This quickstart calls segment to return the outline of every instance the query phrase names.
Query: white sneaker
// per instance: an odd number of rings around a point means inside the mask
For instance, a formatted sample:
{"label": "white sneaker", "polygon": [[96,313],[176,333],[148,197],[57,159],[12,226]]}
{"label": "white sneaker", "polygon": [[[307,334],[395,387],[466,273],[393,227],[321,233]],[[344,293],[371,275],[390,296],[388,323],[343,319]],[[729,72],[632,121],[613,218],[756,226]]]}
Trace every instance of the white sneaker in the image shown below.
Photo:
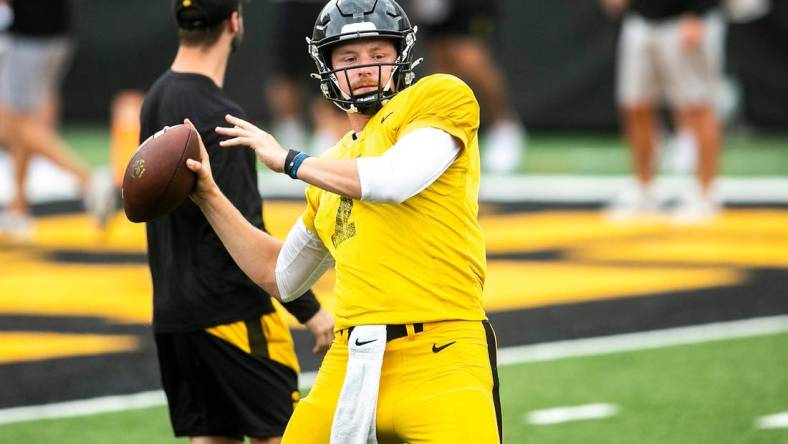
{"label": "white sneaker", "polygon": [[0,236],[6,236],[14,240],[21,241],[31,241],[34,236],[34,227],[33,218],[26,214],[22,214],[8,211],[0,212]]}
{"label": "white sneaker", "polygon": [[506,121],[495,125],[488,130],[484,138],[482,153],[482,168],[487,171],[498,174],[510,174],[518,170],[523,159],[527,141],[527,135],[525,129],[518,122],[512,121]]}
{"label": "white sneaker", "polygon": [[715,218],[719,215],[722,205],[720,201],[713,196],[703,195],[699,193],[693,193],[680,203],[672,213],[671,218],[671,224],[679,226],[707,224],[713,222]]}
{"label": "white sneaker", "polygon": [[110,168],[108,166],[104,166],[95,171],[90,180],[89,188],[86,192],[83,198],[83,202],[87,211],[93,218],[96,222],[99,228],[103,229],[107,224],[110,217],[117,208],[117,196],[116,189]]}
{"label": "white sneaker", "polygon": [[619,194],[609,203],[604,211],[606,218],[614,222],[625,222],[640,218],[656,217],[659,212],[659,206],[658,201],[651,190],[638,185],[634,185]]}

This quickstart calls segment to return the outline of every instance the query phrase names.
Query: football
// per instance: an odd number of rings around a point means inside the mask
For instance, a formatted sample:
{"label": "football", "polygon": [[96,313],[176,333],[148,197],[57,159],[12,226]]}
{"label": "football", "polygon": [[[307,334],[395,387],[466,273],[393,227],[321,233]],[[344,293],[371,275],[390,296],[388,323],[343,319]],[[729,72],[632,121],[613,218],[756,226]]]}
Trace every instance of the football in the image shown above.
{"label": "football", "polygon": [[197,175],[186,167],[186,159],[201,160],[199,148],[199,135],[193,127],[182,124],[163,129],[147,139],[136,149],[127,165],[122,184],[122,196],[125,214],[131,222],[148,222],[171,211],[181,204],[194,187]]}

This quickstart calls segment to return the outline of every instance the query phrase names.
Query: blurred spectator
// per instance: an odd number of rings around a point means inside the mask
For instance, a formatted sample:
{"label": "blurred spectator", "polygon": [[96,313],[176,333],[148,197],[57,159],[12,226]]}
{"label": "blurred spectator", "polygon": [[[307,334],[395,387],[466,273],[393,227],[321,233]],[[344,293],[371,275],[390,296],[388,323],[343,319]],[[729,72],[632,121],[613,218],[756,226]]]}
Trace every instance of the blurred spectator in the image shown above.
{"label": "blurred spectator", "polygon": [[428,52],[427,57],[431,72],[441,72],[454,74],[468,82],[479,96],[486,130],[482,139],[482,167],[488,171],[503,174],[515,172],[523,161],[526,138],[525,129],[508,99],[506,80],[501,68],[494,59],[489,44],[497,19],[497,1],[483,0],[411,0],[408,8],[413,23],[419,26],[419,37],[426,36]]}
{"label": "blurred spectator", "polygon": [[665,99],[676,117],[676,127],[688,129],[698,149],[697,173],[699,188],[686,191],[673,215],[676,223],[693,223],[708,220],[717,214],[720,204],[714,188],[721,138],[720,126],[714,107],[718,92],[721,70],[721,21],[718,14],[719,0],[602,0],[602,5],[608,14],[615,17],[625,15],[619,41],[617,92],[623,123],[631,149],[636,187],[623,193],[611,204],[610,213],[614,218],[624,218],[658,210],[658,204],[653,187],[657,133],[656,126],[656,110]]}
{"label": "blurred spectator", "polygon": [[72,52],[70,9],[67,0],[26,0],[11,2],[13,20],[9,29],[8,52],[0,74],[0,105],[2,113],[3,136],[14,163],[15,181],[15,194],[9,206],[0,216],[0,231],[21,239],[32,237],[33,224],[25,191],[25,185],[31,157],[36,154],[42,155],[77,178],[86,205],[103,225],[112,208],[109,199],[115,194],[110,182],[93,178],[87,165],[75,155],[67,144],[57,133],[56,125],[59,108],[58,91]]}
{"label": "blurred spectator", "polygon": [[[272,132],[285,147],[309,151],[318,154],[333,146],[350,128],[343,112],[335,107],[332,103],[315,93],[315,89],[310,82],[310,74],[316,70],[307,52],[306,37],[311,35],[315,19],[325,4],[326,0],[273,0],[274,13],[276,28],[271,35],[275,57],[272,66],[272,73],[266,85],[266,99],[273,118]],[[310,130],[307,121],[311,121],[313,135],[309,136]],[[304,112],[309,107],[309,113]],[[305,97],[304,91],[308,91]]]}

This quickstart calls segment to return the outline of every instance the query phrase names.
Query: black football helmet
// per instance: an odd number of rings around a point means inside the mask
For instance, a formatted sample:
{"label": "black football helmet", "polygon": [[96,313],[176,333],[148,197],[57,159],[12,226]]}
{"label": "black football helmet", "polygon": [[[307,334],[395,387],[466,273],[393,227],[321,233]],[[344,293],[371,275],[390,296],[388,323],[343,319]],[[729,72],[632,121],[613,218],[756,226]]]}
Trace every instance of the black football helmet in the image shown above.
{"label": "black football helmet", "polygon": [[[308,52],[319,71],[311,77],[320,80],[322,94],[345,111],[371,115],[375,113],[397,93],[411,84],[415,78],[413,70],[422,60],[412,61],[412,50],[416,40],[417,27],[412,27],[408,18],[401,6],[393,0],[331,0],[321,11],[314,26],[312,38],[307,37]],[[393,40],[398,53],[397,59],[392,63],[361,65],[334,70],[331,65],[331,49],[333,45],[353,40],[370,38],[384,38]],[[337,75],[348,76],[347,70],[367,66],[374,66],[381,70],[383,66],[393,66],[391,77],[385,84],[379,74],[377,91],[361,95],[347,94],[340,89]]]}

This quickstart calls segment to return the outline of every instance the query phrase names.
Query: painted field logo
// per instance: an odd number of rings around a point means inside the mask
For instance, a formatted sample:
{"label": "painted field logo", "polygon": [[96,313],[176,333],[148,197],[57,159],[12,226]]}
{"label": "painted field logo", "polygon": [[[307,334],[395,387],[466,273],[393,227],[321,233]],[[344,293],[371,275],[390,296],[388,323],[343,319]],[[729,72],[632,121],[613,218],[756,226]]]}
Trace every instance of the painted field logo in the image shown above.
{"label": "painted field logo", "polygon": [[138,179],[142,177],[145,171],[145,163],[144,159],[138,159],[138,160],[134,162],[131,175],[133,179],[134,178]]}

